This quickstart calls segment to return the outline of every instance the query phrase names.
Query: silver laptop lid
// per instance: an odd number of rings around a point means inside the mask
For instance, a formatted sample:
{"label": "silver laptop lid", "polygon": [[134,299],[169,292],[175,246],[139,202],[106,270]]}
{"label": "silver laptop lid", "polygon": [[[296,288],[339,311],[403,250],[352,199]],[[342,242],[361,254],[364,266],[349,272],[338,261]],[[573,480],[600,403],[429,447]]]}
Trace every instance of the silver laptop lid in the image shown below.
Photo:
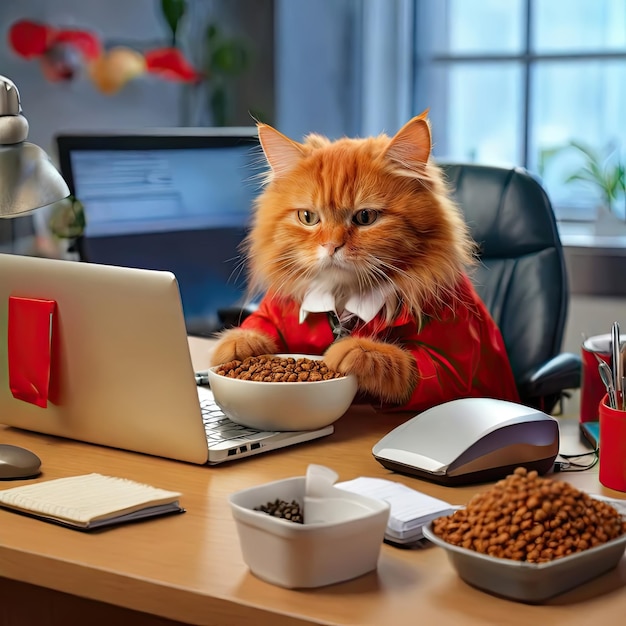
{"label": "silver laptop lid", "polygon": [[[196,463],[206,463],[208,453],[176,278],[172,273],[0,254],[0,333],[2,337],[0,367],[0,422],[29,430]],[[10,389],[7,343],[9,296],[55,300],[56,308],[52,325],[49,399],[46,409],[15,398]]]}

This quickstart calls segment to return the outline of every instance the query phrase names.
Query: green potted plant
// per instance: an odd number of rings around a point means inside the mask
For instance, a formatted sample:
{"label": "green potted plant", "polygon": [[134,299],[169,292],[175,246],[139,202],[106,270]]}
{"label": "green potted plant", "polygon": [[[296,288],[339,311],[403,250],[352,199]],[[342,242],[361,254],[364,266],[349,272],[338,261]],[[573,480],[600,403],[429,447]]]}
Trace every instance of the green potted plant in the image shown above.
{"label": "green potted plant", "polygon": [[603,150],[596,150],[579,141],[571,141],[567,147],[576,150],[583,158],[583,164],[568,176],[564,182],[568,183],[579,181],[584,182],[595,188],[599,192],[602,205],[610,214],[616,214],[616,202],[621,199],[625,204],[626,210],[626,180],[625,167],[617,149],[612,144]]}

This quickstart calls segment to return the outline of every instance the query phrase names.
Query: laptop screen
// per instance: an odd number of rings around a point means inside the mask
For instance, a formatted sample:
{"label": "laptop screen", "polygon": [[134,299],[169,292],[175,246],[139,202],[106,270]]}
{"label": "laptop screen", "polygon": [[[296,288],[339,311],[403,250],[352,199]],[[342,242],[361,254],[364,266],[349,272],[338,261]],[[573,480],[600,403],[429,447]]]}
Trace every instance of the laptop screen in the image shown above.
{"label": "laptop screen", "polygon": [[259,190],[258,176],[261,160],[256,128],[193,129],[183,128],[104,134],[61,134],[56,137],[61,172],[67,181],[71,191],[84,206],[87,223],[85,233],[78,247],[82,260],[95,263],[172,271],[178,280],[188,333],[206,335],[220,328],[217,310],[243,304],[245,297],[245,274],[240,246],[248,228],[253,201]]}

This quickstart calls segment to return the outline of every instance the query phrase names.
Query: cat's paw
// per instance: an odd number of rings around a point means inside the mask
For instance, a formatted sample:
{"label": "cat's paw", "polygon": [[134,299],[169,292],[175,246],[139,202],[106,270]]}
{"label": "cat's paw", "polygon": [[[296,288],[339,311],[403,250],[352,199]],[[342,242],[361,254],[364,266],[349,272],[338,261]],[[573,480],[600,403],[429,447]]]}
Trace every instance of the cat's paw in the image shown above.
{"label": "cat's paw", "polygon": [[347,374],[353,374],[357,377],[359,390],[380,399],[386,403],[403,404],[408,401],[414,389],[417,379],[417,370],[413,356],[407,351],[395,345],[364,338],[348,337],[332,344],[325,353],[324,360],[331,369]]}
{"label": "cat's paw", "polygon": [[271,354],[276,352],[277,346],[272,338],[262,333],[256,331],[239,328],[234,328],[223,331],[218,337],[218,341],[211,355],[211,364],[216,365],[236,360],[242,361],[251,356],[257,356],[265,354]]}

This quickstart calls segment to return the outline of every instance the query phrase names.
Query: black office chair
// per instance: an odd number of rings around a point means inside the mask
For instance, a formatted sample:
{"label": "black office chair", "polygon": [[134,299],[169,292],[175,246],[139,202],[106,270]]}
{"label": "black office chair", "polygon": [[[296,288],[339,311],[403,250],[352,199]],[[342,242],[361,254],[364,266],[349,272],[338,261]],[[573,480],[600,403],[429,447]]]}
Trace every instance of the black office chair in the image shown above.
{"label": "black office chair", "polygon": [[520,168],[507,168],[455,163],[441,163],[455,199],[462,210],[478,245],[480,262],[472,275],[475,286],[502,332],[522,402],[550,413],[566,391],[580,387],[581,359],[579,355],[561,352],[569,298],[566,270],[562,247],[551,203],[542,186],[526,171]]}

